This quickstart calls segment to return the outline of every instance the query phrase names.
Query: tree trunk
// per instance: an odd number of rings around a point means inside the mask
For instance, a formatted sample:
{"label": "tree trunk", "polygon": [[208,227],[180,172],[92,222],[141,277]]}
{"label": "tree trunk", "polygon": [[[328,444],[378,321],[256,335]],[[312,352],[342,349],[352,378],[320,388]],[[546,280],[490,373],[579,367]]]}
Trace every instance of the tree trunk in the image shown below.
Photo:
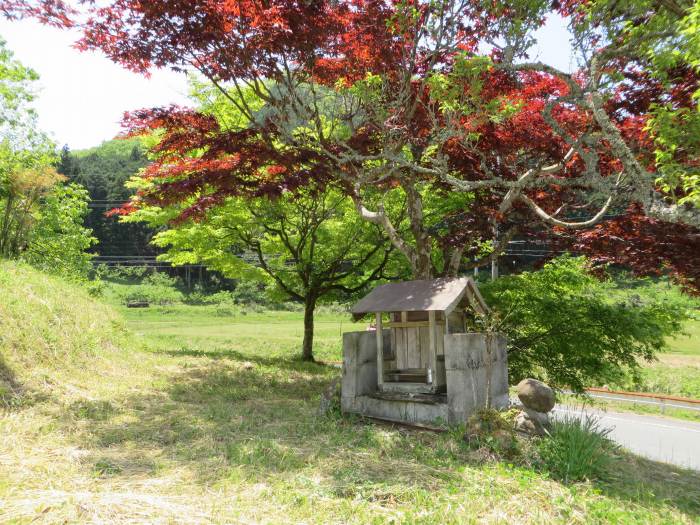
{"label": "tree trunk", "polygon": [[314,327],[314,314],[317,298],[313,295],[307,295],[304,306],[304,333],[302,349],[302,360],[314,362],[313,349]]}
{"label": "tree trunk", "polygon": [[433,266],[430,258],[430,254],[425,251],[423,253],[419,253],[411,262],[413,278],[419,280],[428,280],[433,278]]}
{"label": "tree trunk", "polygon": [[352,197],[358,212],[363,219],[378,225],[382,228],[395,248],[403,254],[411,265],[413,279],[431,279],[435,275],[431,255],[432,247],[429,234],[424,227],[423,207],[420,195],[414,187],[411,181],[402,186],[407,194],[407,212],[409,217],[411,233],[415,246],[406,241],[396,229],[387,215],[382,204],[378,204],[376,212],[372,212],[365,207],[359,194],[358,186]]}
{"label": "tree trunk", "polygon": [[4,213],[3,220],[1,225],[2,227],[0,231],[0,255],[7,257],[10,255],[9,250],[10,225],[12,208],[14,204],[13,201],[13,197],[10,193],[7,198]]}
{"label": "tree trunk", "polygon": [[410,180],[402,186],[406,194],[406,207],[409,219],[409,224],[415,245],[415,255],[411,261],[415,279],[431,279],[433,276],[433,266],[431,256],[431,246],[430,237],[425,229],[422,198],[416,188],[414,180]]}
{"label": "tree trunk", "polygon": [[499,234],[498,225],[495,219],[492,219],[493,229],[494,254],[491,260],[491,281],[498,279],[499,275],[498,259],[499,239]]}

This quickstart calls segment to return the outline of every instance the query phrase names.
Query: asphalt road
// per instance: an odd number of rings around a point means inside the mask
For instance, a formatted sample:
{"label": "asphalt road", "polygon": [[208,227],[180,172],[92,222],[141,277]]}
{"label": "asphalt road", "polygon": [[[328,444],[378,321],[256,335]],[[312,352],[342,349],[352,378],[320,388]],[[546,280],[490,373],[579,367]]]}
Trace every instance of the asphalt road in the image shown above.
{"label": "asphalt road", "polygon": [[[636,454],[654,460],[694,469],[700,471],[700,423],[678,420],[662,417],[586,409],[586,413],[596,415],[602,427],[611,429],[610,438]],[[554,411],[557,416],[568,412],[580,414],[582,410],[564,406],[557,406]]]}

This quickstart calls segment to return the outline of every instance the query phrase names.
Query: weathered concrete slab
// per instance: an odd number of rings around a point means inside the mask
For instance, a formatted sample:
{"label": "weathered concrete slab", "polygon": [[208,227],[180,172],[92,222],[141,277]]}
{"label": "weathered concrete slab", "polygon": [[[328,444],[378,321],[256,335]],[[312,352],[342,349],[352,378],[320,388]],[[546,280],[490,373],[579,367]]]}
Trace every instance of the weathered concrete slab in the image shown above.
{"label": "weathered concrete slab", "polygon": [[[376,331],[362,331],[360,332],[349,332],[343,334],[343,374],[341,386],[341,408],[345,410],[346,399],[372,394],[377,391],[377,350]],[[383,330],[384,346],[387,352],[390,344],[390,329]]]}
{"label": "weathered concrete slab", "polygon": [[434,425],[443,424],[448,421],[448,403],[428,403],[397,399],[382,399],[371,396],[360,396],[346,399],[343,411],[357,414],[400,422]]}
{"label": "weathered concrete slab", "polygon": [[432,384],[413,382],[385,382],[382,387],[382,392],[407,393],[420,394],[418,393],[427,394],[434,393],[438,390]]}
{"label": "weathered concrete slab", "polygon": [[421,393],[413,394],[409,394],[386,392],[378,392],[371,397],[379,399],[392,400],[399,400],[404,401],[408,399],[412,402],[419,403],[432,404],[447,403],[447,398],[446,394],[425,394]]}
{"label": "weathered concrete slab", "polygon": [[456,424],[466,421],[470,415],[480,408],[486,406],[488,376],[491,375],[491,406],[498,408],[508,406],[508,382],[506,340],[504,336],[498,335],[494,337],[490,356],[486,343],[486,335],[482,333],[465,333],[445,335],[445,363],[447,382],[447,393],[449,409],[449,422]]}

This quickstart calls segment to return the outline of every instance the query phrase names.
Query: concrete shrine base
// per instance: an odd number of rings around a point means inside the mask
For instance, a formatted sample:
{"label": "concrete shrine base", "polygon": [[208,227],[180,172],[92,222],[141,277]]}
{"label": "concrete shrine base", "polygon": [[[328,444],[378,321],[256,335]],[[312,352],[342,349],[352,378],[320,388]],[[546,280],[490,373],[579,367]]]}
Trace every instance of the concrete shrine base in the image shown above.
{"label": "concrete shrine base", "polygon": [[[446,394],[431,394],[384,392],[378,388],[377,367],[377,337],[374,331],[344,333],[343,341],[343,374],[341,392],[341,407],[343,412],[356,414],[404,423],[430,425],[447,423],[452,425],[464,422],[477,410],[486,405],[487,379],[491,374],[491,407],[500,408],[508,406],[508,384],[506,342],[501,334],[494,337],[490,357],[487,350],[486,335],[481,333],[448,334],[444,336],[446,383]],[[384,330],[384,351],[387,356],[391,354],[389,330]]]}
{"label": "concrete shrine base", "polygon": [[431,403],[412,399],[413,394],[395,394],[390,398],[385,398],[378,394],[363,396],[359,396],[352,398],[342,398],[342,407],[343,411],[400,423],[435,425],[448,422],[449,418],[447,400],[445,395],[439,396],[443,399]]}

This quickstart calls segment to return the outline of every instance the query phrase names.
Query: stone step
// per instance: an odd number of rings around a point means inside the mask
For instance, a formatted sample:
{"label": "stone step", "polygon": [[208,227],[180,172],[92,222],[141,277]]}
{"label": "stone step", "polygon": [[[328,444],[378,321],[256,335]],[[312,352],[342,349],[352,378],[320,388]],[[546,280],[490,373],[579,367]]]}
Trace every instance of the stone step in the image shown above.
{"label": "stone step", "polygon": [[427,369],[413,368],[415,369],[394,369],[385,371],[385,381],[388,382],[427,382]]}

